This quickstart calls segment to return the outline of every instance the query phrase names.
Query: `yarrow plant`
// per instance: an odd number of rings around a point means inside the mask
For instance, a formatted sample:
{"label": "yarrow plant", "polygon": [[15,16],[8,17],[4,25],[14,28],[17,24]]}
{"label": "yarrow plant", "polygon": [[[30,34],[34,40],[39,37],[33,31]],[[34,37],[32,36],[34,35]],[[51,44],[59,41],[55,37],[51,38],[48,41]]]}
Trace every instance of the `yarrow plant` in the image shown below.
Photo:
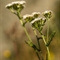
{"label": "yarrow plant", "polygon": [[[18,16],[16,17],[18,17],[23,28],[28,38],[28,40],[24,42],[26,42],[26,44],[27,44],[34,49],[38,58],[38,60],[44,60],[43,53],[42,55],[42,51],[40,45],[40,40],[44,40],[43,41],[47,50],[46,57],[46,59],[45,60],[52,60],[51,59],[50,55],[49,46],[50,44],[53,39],[54,35],[55,37],[55,33],[53,30],[53,34],[52,32],[50,37],[49,34],[49,26],[48,24],[47,31],[47,37],[45,36],[42,31],[47,20],[49,23],[49,21],[52,16],[52,11],[48,10],[42,13],[38,12],[34,12],[31,14],[27,14],[23,16],[21,16],[21,11],[24,9],[25,5],[26,2],[24,1],[16,1],[11,3],[10,3],[5,6],[6,8],[10,10],[10,11],[16,15]],[[39,47],[38,49],[34,43],[33,45],[33,43],[25,27],[25,26],[28,21],[31,25],[32,27],[32,28],[37,40],[38,46]],[[39,32],[40,36],[38,37],[36,30]],[[43,17],[39,17],[39,15],[43,15]],[[39,54],[38,53],[40,53],[40,57]],[[24,20],[24,21],[23,22],[23,20]],[[47,38],[47,41],[46,39]]]}

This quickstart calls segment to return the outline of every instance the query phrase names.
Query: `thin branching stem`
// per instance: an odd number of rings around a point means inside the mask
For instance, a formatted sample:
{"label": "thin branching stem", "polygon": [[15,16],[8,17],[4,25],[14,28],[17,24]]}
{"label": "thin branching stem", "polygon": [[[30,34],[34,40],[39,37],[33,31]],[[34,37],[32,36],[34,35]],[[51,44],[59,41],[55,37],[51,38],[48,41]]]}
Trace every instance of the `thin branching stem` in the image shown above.
{"label": "thin branching stem", "polygon": [[32,42],[32,41],[26,29],[23,25],[23,22],[18,12],[17,15],[20,20],[21,25],[22,25],[25,32],[30,42]]}
{"label": "thin branching stem", "polygon": [[32,42],[32,41],[25,27],[23,27],[26,34],[30,42]]}
{"label": "thin branching stem", "polygon": [[[49,19],[47,19],[48,21],[47,32],[47,43],[49,39],[48,40],[49,36]],[[51,60],[49,48],[47,45],[46,48],[47,46],[47,50],[48,60]]]}
{"label": "thin branching stem", "polygon": [[39,55],[37,51],[36,54],[39,60],[41,60],[40,56]]}
{"label": "thin branching stem", "polygon": [[[39,39],[37,35],[36,31],[33,27],[33,30],[37,39],[38,47],[39,47],[39,51],[41,55],[41,59],[44,60],[43,58],[41,49]],[[38,55],[37,54],[37,56],[38,56]]]}

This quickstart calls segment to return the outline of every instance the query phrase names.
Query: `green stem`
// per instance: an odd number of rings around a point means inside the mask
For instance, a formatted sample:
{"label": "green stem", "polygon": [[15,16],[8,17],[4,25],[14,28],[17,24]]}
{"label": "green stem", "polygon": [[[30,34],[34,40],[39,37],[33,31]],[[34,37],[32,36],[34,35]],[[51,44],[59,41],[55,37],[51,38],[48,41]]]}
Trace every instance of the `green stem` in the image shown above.
{"label": "green stem", "polygon": [[39,50],[41,50],[41,49],[38,37],[37,36],[36,30],[33,28],[33,30],[37,39]]}
{"label": "green stem", "polygon": [[[50,55],[49,49],[48,46],[46,46],[48,58],[46,59],[51,60]],[[47,43],[43,34],[41,36],[43,40],[45,45],[47,44]]]}
{"label": "green stem", "polygon": [[[47,18],[48,22],[47,31],[47,43],[49,39],[49,20]],[[51,60],[49,48],[47,45],[46,48],[47,46],[47,50],[48,60]]]}
{"label": "green stem", "polygon": [[[49,49],[47,45],[46,48],[47,50],[48,60],[51,60],[50,55]],[[41,35],[45,44],[46,45],[46,43],[44,35]]]}
{"label": "green stem", "polygon": [[38,53],[36,51],[36,54],[39,60],[41,60]]}
{"label": "green stem", "polygon": [[49,20],[47,19],[48,20],[47,27],[47,41],[48,43],[49,33]]}
{"label": "green stem", "polygon": [[32,42],[32,41],[25,27],[23,27],[26,34],[30,42]]}
{"label": "green stem", "polygon": [[47,49],[48,60],[51,60],[50,56],[50,52],[48,46]]}
{"label": "green stem", "polygon": [[[42,60],[45,60],[43,58],[41,49],[39,40],[37,36],[36,30],[33,28],[33,30],[37,39],[38,46],[40,51],[41,57]],[[37,55],[39,59],[39,55],[37,53]]]}
{"label": "green stem", "polygon": [[21,25],[22,25],[25,32],[30,42],[32,42],[32,41],[25,27],[24,25],[23,27],[23,22],[18,12],[17,15],[20,20]]}

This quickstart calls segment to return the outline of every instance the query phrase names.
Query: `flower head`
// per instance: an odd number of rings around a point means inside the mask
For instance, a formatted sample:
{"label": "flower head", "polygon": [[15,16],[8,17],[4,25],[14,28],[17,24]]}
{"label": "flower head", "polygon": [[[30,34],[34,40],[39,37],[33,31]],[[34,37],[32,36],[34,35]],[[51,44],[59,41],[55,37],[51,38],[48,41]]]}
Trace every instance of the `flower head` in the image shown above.
{"label": "flower head", "polygon": [[14,1],[16,2],[12,2],[12,4],[21,4],[19,5],[23,4],[23,5],[27,2],[23,1]]}
{"label": "flower head", "polygon": [[35,17],[33,18],[37,18],[40,14],[40,12],[34,12],[31,14]]}
{"label": "flower head", "polygon": [[48,10],[44,12],[43,15],[47,18],[51,18],[52,14],[52,11]]}
{"label": "flower head", "polygon": [[40,12],[34,12],[31,14],[27,14],[23,16],[23,19],[29,21],[30,22],[36,18],[40,15]]}
{"label": "flower head", "polygon": [[37,29],[38,31],[40,29],[41,31],[44,25],[45,25],[46,19],[47,18],[44,18],[40,17],[42,18],[37,18],[35,19],[31,22],[32,26],[33,27]]}
{"label": "flower head", "polygon": [[27,2],[23,1],[16,1],[11,3],[10,3],[5,6],[6,8],[14,10],[18,10],[21,11],[25,6],[23,5]]}
{"label": "flower head", "polygon": [[9,9],[13,6],[12,5],[11,2],[9,5],[8,3],[5,7]]}
{"label": "flower head", "polygon": [[47,19],[45,18],[44,18],[40,17],[42,18],[37,18],[35,19],[31,22],[32,24],[36,22],[45,21]]}
{"label": "flower head", "polygon": [[34,19],[33,16],[34,15],[32,15],[27,14],[23,16],[23,19],[30,22]]}

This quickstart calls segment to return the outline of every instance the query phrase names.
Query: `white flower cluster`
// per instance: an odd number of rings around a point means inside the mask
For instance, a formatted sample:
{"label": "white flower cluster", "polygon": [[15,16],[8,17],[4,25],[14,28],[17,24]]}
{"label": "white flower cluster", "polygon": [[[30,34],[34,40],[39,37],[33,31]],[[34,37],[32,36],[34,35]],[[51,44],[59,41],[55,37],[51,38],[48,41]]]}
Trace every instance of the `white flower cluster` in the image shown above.
{"label": "white flower cluster", "polygon": [[33,17],[33,15],[32,15],[27,14],[23,16],[24,21],[25,20],[30,17]]}
{"label": "white flower cluster", "polygon": [[36,18],[37,15],[37,18],[40,14],[40,12],[34,12],[31,14],[27,14],[23,16],[23,19],[26,20],[28,18]]}
{"label": "white flower cluster", "polygon": [[40,12],[33,12],[32,15],[35,15],[36,14],[40,15]]}
{"label": "white flower cluster", "polygon": [[43,21],[47,19],[45,18],[39,17],[41,18],[37,18],[35,19],[30,23],[33,24],[35,22],[42,20],[43,20]]}
{"label": "white flower cluster", "polygon": [[40,14],[40,12],[34,12],[31,14],[35,17],[38,17]]}
{"label": "white flower cluster", "polygon": [[16,1],[11,3],[10,3],[5,6],[7,8],[13,7],[13,5],[23,5],[27,2],[23,1]]}
{"label": "white flower cluster", "polygon": [[51,18],[52,14],[52,11],[50,10],[48,10],[44,12],[43,15],[47,18]]}
{"label": "white flower cluster", "polygon": [[37,18],[35,19],[30,23],[32,24],[37,21],[41,20],[41,18]]}
{"label": "white flower cluster", "polygon": [[52,13],[52,11],[50,10],[45,11],[43,14],[50,13]]}

